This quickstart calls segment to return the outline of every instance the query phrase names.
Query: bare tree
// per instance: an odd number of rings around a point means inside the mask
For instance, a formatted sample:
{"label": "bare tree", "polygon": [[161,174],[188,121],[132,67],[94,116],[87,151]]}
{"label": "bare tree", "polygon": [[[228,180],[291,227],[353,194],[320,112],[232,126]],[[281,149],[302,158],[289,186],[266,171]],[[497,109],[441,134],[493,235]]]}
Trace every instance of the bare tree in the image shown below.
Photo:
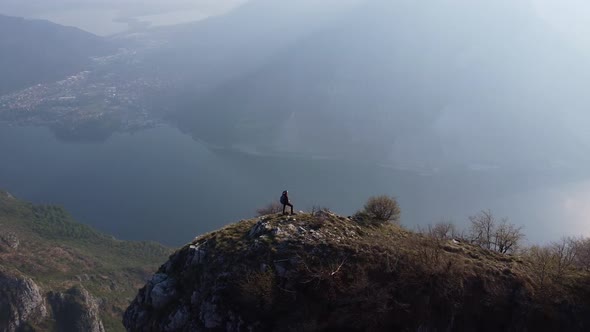
{"label": "bare tree", "polygon": [[550,247],[551,250],[555,258],[555,277],[556,279],[561,277],[573,268],[575,263],[578,256],[579,240],[571,237],[564,237],[558,242],[553,242]]}
{"label": "bare tree", "polygon": [[584,250],[588,250],[584,246],[589,243],[587,239],[568,237],[563,237],[560,241],[554,242],[547,246],[541,247],[537,246],[533,246],[524,251],[525,256],[531,262],[531,266],[534,272],[534,276],[542,286],[548,286],[549,276],[555,284],[562,283],[567,277],[571,276],[571,272],[578,268],[587,268],[582,265],[584,254]]}
{"label": "bare tree", "polygon": [[580,239],[578,245],[578,253],[576,261],[577,266],[588,271],[589,269],[590,271],[590,238],[585,238],[587,239]]}
{"label": "bare tree", "polygon": [[493,235],[494,239],[494,250],[495,250],[503,254],[513,252],[517,250],[519,244],[524,237],[521,226],[519,227],[509,223],[507,219],[503,219],[496,228]]}
{"label": "bare tree", "polygon": [[492,250],[492,241],[495,224],[495,218],[490,210],[483,210],[476,215],[468,217],[471,223],[470,230],[470,238],[471,242],[483,248]]}
{"label": "bare tree", "polygon": [[552,252],[548,247],[533,246],[528,248],[526,252],[526,257],[528,257],[531,263],[531,266],[533,270],[533,275],[537,280],[541,286],[545,285],[549,277],[553,273],[554,267],[554,256]]}
{"label": "bare tree", "polygon": [[445,221],[443,220],[433,225],[429,225],[424,229],[420,227],[418,228],[418,232],[434,239],[441,240],[447,240],[451,239],[455,237],[457,233],[455,226],[451,221]]}
{"label": "bare tree", "polygon": [[448,240],[456,236],[456,229],[454,224],[450,221],[441,221],[432,226],[431,228],[429,225],[429,231],[430,235],[436,238]]}
{"label": "bare tree", "polygon": [[522,231],[522,227],[518,227],[513,224],[509,223],[507,218],[504,218],[498,222],[490,210],[484,210],[476,215],[468,217],[471,223],[469,234],[469,241],[483,248],[496,251],[503,254],[507,253],[511,253],[518,249],[519,244],[524,238]]}

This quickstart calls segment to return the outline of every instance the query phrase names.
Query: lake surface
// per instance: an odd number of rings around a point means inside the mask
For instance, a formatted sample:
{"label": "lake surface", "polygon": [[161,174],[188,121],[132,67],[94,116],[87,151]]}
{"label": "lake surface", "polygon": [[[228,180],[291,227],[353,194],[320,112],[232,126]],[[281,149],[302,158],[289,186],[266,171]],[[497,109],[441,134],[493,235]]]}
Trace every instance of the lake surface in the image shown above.
{"label": "lake surface", "polygon": [[558,239],[562,235],[590,235],[590,176],[586,177],[583,169],[565,172],[543,171],[466,170],[446,171],[428,175],[382,167],[372,163],[329,160],[311,160],[280,157],[251,156],[243,153],[213,151],[174,128],[163,126],[131,134],[117,134],[100,143],[74,143],[58,141],[48,129],[33,127],[11,127],[0,123],[0,187],[23,199],[39,203],[63,205],[80,221],[123,239],[154,240],[171,245],[179,245],[190,241],[197,235],[254,215],[256,209],[278,199],[282,190],[288,189],[297,210],[308,210],[314,205],[326,206],[343,215],[349,215],[360,208],[370,195],[389,194],[397,196],[402,208],[402,223],[410,228],[452,218],[459,225],[467,223],[467,217],[483,209],[490,209],[499,217],[507,216],[515,224],[524,225],[529,242],[542,242]]}

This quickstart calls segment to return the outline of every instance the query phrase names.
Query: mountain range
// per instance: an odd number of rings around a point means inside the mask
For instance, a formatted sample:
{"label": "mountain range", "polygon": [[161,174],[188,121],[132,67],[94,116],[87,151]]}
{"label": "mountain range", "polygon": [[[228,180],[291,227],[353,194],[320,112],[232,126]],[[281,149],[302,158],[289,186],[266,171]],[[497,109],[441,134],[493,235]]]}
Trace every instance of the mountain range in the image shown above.
{"label": "mountain range", "polygon": [[73,27],[67,27],[43,20],[36,20],[0,15],[0,72],[2,76],[0,83],[0,95],[37,84],[59,80],[84,69],[91,63],[91,56],[107,55],[115,51],[116,47],[103,38]]}
{"label": "mountain range", "polygon": [[266,154],[285,154],[330,158],[363,158],[403,168],[434,169],[483,165],[487,167],[550,168],[587,163],[590,138],[586,129],[589,120],[584,107],[590,103],[583,87],[590,75],[590,68],[585,54],[538,14],[533,6],[527,2],[499,1],[483,4],[463,0],[422,5],[407,0],[325,1],[320,2],[304,1],[286,5],[267,0],[253,0],[226,14],[193,23],[151,29],[104,39],[81,31],[44,22],[3,17],[6,26],[0,40],[14,46],[3,49],[3,70],[11,79],[3,80],[5,91],[81,69],[91,55],[103,54],[115,45],[126,45],[134,50],[127,53],[128,59],[100,69],[101,73],[116,73],[117,80],[139,82],[146,79],[163,81],[158,91],[150,91],[149,113],[155,118],[174,124],[210,146]]}
{"label": "mountain range", "polygon": [[[246,146],[254,150],[354,158],[362,155],[372,159],[432,168],[474,163],[503,166],[546,165],[587,161],[580,150],[588,147],[589,138],[580,124],[589,122],[582,107],[590,102],[582,88],[590,73],[586,57],[537,14],[532,6],[522,2],[499,1],[487,4],[453,0],[453,7],[444,2],[424,5],[409,1],[363,1],[326,13],[320,10],[332,7],[319,5],[312,11],[305,2],[286,8],[263,1],[254,1],[227,15],[193,24],[175,27],[167,50],[179,50],[167,71],[186,74],[172,101],[172,119],[197,138],[226,147]],[[162,61],[170,53],[163,52]]]}

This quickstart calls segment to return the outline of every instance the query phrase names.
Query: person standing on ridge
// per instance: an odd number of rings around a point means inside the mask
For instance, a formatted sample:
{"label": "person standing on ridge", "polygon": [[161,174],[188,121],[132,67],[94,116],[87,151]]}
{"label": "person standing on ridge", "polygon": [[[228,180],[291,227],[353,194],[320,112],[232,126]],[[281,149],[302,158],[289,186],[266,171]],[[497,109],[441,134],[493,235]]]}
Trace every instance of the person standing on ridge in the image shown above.
{"label": "person standing on ridge", "polygon": [[286,206],[289,206],[291,210],[291,215],[294,215],[293,208],[293,204],[291,204],[291,203],[288,196],[288,191],[286,190],[284,191],[283,191],[281,196],[280,198],[280,202],[283,206],[283,215],[285,215],[285,210]]}

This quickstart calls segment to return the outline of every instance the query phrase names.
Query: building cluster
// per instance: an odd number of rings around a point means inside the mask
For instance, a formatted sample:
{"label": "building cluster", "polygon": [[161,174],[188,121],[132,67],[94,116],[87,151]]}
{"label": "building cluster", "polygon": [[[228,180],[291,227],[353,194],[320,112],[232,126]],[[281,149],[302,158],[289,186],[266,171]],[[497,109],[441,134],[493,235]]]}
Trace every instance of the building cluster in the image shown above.
{"label": "building cluster", "polygon": [[163,83],[157,79],[143,78],[139,77],[131,79],[113,74],[99,74],[89,71],[82,71],[63,80],[55,82],[40,84],[15,92],[0,97],[0,121],[23,125],[75,125],[100,118],[107,119],[119,128],[125,130],[126,128],[135,129],[154,125],[154,121],[150,116],[150,109],[146,102],[146,96],[163,88]]}

